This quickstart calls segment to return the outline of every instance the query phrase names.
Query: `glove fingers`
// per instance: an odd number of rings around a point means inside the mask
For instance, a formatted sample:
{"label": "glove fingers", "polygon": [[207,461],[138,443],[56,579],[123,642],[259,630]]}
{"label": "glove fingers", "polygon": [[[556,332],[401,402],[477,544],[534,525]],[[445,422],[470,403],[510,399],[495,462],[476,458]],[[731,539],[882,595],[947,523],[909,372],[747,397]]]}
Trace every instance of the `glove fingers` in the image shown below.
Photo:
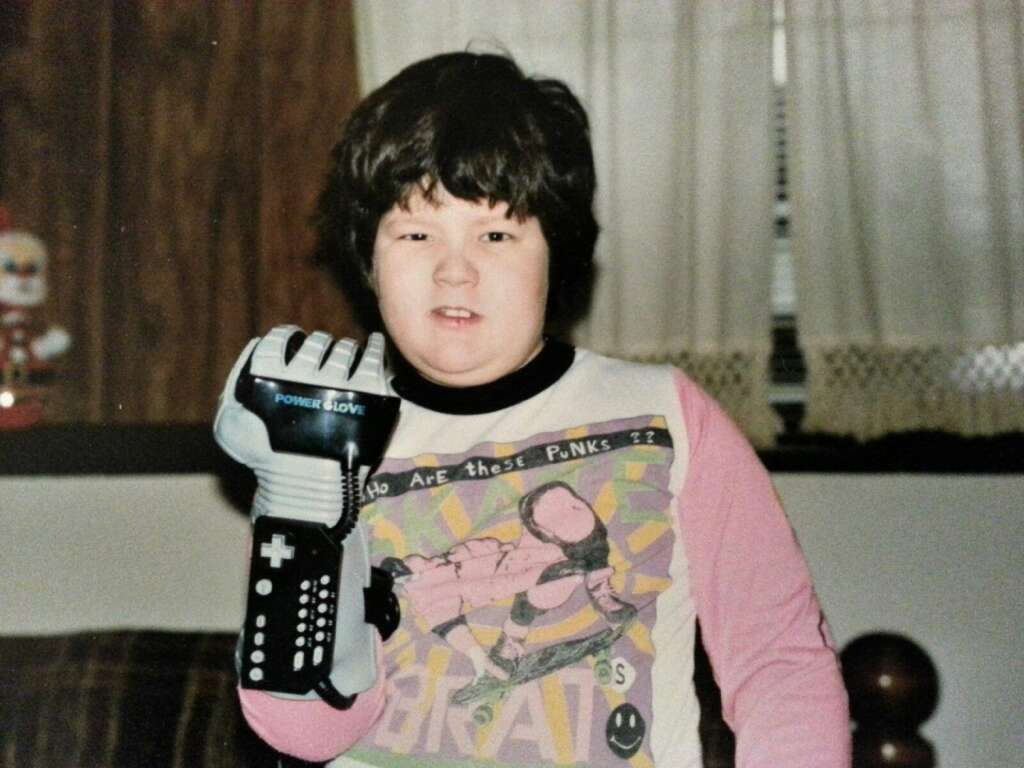
{"label": "glove fingers", "polygon": [[288,367],[291,377],[297,381],[304,381],[311,384],[317,384],[320,377],[321,366],[333,339],[329,334],[321,331],[315,331],[306,338],[301,347],[289,363]]}
{"label": "glove fingers", "polygon": [[323,366],[321,374],[323,384],[339,388],[346,388],[350,368],[357,349],[356,343],[350,338],[338,339]]}
{"label": "glove fingers", "polygon": [[295,336],[304,332],[296,325],[281,325],[274,328],[258,342],[252,354],[251,372],[256,376],[283,379],[312,385],[354,390],[381,395],[388,395],[384,367],[384,337],[379,333],[371,334],[356,370],[351,372],[352,364],[358,353],[357,343],[345,337],[332,344],[332,336],[317,330],[305,338],[293,357],[288,354],[290,344],[299,342]]}
{"label": "glove fingers", "polygon": [[350,388],[366,392],[383,395],[387,393],[384,370],[384,340],[381,333],[373,333],[369,337],[365,351],[356,370],[349,383]]}
{"label": "glove fingers", "polygon": [[252,375],[271,378],[282,378],[285,372],[286,360],[286,352],[289,340],[297,333],[302,333],[301,329],[294,325],[281,325],[275,327],[260,340],[254,351],[251,369]]}

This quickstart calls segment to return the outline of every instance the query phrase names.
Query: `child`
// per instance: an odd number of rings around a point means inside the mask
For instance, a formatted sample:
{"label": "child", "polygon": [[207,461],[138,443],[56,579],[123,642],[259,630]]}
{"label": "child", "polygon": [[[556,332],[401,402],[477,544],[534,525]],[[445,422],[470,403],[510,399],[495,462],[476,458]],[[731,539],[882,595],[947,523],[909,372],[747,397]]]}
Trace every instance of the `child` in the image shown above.
{"label": "child", "polygon": [[335,165],[321,202],[321,240],[370,324],[380,319],[388,335],[402,411],[384,460],[369,484],[361,518],[373,563],[392,572],[403,611],[400,628],[383,647],[377,682],[347,710],[241,688],[242,709],[253,728],[278,751],[318,762],[346,753],[331,765],[611,765],[700,766],[699,707],[691,681],[697,618],[722,691],[724,716],[737,734],[737,766],[848,766],[848,713],[835,653],[803,559],[768,478],[749,446],[714,403],[678,370],[611,360],[555,340],[585,309],[598,228],[592,214],[595,179],[586,114],[561,82],[525,77],[511,59],[457,52],[415,63],[372,94],[352,114],[334,154]]}

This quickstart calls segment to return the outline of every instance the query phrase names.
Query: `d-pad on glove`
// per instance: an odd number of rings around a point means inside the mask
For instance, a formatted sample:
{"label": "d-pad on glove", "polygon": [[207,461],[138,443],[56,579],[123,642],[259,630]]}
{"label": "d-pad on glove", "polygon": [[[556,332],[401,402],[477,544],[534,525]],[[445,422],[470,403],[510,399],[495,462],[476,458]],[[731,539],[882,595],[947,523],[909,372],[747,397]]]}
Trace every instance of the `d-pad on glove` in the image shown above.
{"label": "d-pad on glove", "polygon": [[373,333],[362,356],[352,339],[334,340],[327,333],[315,332],[307,336],[297,326],[280,326],[247,346],[232,369],[222,395],[213,431],[218,443],[230,456],[253,469],[259,482],[252,510],[254,525],[248,603],[239,656],[241,685],[290,698],[322,698],[338,708],[348,708],[358,693],[374,685],[377,665],[374,627],[366,621],[382,614],[377,602],[386,602],[387,632],[393,628],[390,594],[382,594],[379,579],[372,582],[366,541],[357,518],[366,479],[380,460],[397,418],[399,401],[388,392],[383,363],[384,344],[382,336]]}

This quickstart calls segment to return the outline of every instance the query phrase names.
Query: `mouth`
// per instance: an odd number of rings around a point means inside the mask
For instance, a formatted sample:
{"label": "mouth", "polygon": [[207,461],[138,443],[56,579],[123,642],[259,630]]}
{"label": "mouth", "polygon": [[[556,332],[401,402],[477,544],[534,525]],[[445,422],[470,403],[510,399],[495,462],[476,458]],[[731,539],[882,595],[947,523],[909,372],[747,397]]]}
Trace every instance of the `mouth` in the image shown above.
{"label": "mouth", "polygon": [[443,322],[457,326],[460,326],[480,319],[480,315],[464,307],[454,306],[441,306],[433,309],[431,314]]}
{"label": "mouth", "polygon": [[617,747],[625,751],[631,750],[639,745],[642,741],[642,737],[637,738],[630,742],[626,743],[619,741],[617,737],[613,736],[608,740]]}

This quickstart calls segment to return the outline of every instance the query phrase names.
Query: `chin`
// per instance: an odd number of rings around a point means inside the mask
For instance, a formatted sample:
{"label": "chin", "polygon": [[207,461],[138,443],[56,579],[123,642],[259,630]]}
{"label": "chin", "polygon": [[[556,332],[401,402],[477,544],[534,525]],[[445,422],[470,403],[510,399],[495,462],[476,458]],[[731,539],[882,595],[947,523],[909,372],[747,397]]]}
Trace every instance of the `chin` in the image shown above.
{"label": "chin", "polygon": [[422,354],[407,355],[406,358],[421,375],[434,382],[448,386],[472,386],[471,380],[484,375],[480,372],[489,366],[468,350],[458,348],[454,345],[439,345],[431,350],[425,350]]}
{"label": "chin", "polygon": [[421,375],[435,383],[451,387],[469,387],[490,383],[519,369],[535,356],[537,350],[499,358],[478,354],[474,351],[457,348],[453,345],[441,350],[436,350],[437,354],[408,359]]}
{"label": "chin", "polygon": [[473,369],[464,371],[456,370],[440,370],[432,367],[428,372],[420,367],[419,372],[427,378],[435,383],[450,387],[469,387],[489,383],[504,374],[491,375],[484,371]]}

